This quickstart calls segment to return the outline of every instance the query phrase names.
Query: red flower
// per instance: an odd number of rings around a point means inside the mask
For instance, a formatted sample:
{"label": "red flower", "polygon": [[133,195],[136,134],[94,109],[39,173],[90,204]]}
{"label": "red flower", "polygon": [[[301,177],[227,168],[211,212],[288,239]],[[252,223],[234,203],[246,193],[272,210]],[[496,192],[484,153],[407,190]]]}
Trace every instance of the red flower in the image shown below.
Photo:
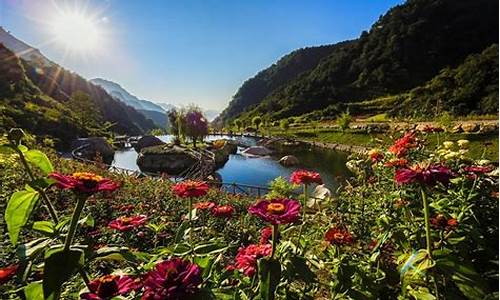
{"label": "red flower", "polygon": [[3,284],[9,281],[16,273],[17,272],[18,266],[16,263],[15,265],[11,265],[0,269],[0,284]]}
{"label": "red flower", "polygon": [[328,230],[325,234],[325,240],[329,242],[332,244],[341,246],[342,245],[349,245],[353,243],[354,242],[353,237],[348,231],[342,228],[338,227],[333,227]]}
{"label": "red flower", "polygon": [[393,159],[388,161],[383,165],[386,167],[406,167],[408,163],[409,162],[405,159]]}
{"label": "red flower", "polygon": [[211,210],[217,205],[213,202],[208,201],[204,202],[200,202],[195,204],[194,207],[199,210]]}
{"label": "red flower", "polygon": [[203,182],[190,180],[186,180],[186,181],[181,182],[174,185],[172,189],[175,194],[179,197],[185,198],[192,197],[200,197],[206,195],[208,191],[209,187],[207,183]]}
{"label": "red flower", "polygon": [[154,269],[148,273],[144,282],[144,293],[141,299],[144,300],[170,299],[177,300],[185,299],[197,293],[198,287],[202,282],[201,271],[199,266],[188,261],[177,258],[174,258],[169,260],[163,261],[157,264]]}
{"label": "red flower", "polygon": [[372,162],[376,162],[380,161],[384,158],[384,154],[378,149],[373,149],[368,152],[368,154],[369,156],[372,161]]}
{"label": "red flower", "polygon": [[117,296],[121,295],[125,295],[132,291],[140,288],[138,281],[129,276],[106,275],[90,282],[89,285],[90,292],[87,292],[80,295],[81,299],[90,300],[99,300],[110,299]]}
{"label": "red flower", "polygon": [[291,174],[290,181],[295,184],[303,184],[307,185],[313,183],[322,184],[322,180],[319,173],[305,170],[297,170]]}
{"label": "red flower", "polygon": [[78,172],[71,175],[65,175],[58,173],[52,173],[48,176],[55,180],[58,187],[65,189],[69,189],[83,193],[93,193],[101,191],[109,191],[111,192],[119,188],[119,184],[116,183],[110,179],[102,177],[93,173],[87,172]]}
{"label": "red flower", "polygon": [[491,166],[467,166],[462,169],[466,172],[473,173],[478,173],[483,174],[491,172],[494,168]]}
{"label": "red flower", "polygon": [[448,184],[449,180],[454,176],[453,172],[448,168],[442,165],[432,165],[428,166],[416,165],[410,168],[404,168],[396,170],[395,177],[395,181],[399,184],[409,184],[417,182],[422,184],[433,185],[439,182],[443,184]]}
{"label": "red flower", "polygon": [[450,231],[455,229],[458,225],[458,221],[454,218],[447,219],[444,215],[440,214],[439,214],[430,219],[431,228],[432,227],[438,230],[443,230]]}
{"label": "red flower", "polygon": [[139,215],[137,216],[128,217],[124,216],[120,217],[112,221],[108,224],[108,227],[121,231],[128,231],[133,229],[134,228],[144,225],[147,220],[147,217],[143,215]]}
{"label": "red flower", "polygon": [[414,132],[408,132],[401,138],[395,141],[395,143],[387,150],[392,153],[398,157],[401,157],[405,155],[409,149],[414,148],[417,146],[416,141],[416,136]]}
{"label": "red flower", "polygon": [[274,225],[279,224],[284,224],[296,222],[298,220],[301,207],[299,202],[295,200],[289,199],[274,199],[272,200],[261,200],[249,207],[248,211],[252,214],[257,216],[263,220],[270,223]]}
{"label": "red flower", "polygon": [[252,277],[256,273],[257,267],[257,260],[263,257],[270,256],[272,249],[272,244],[258,245],[252,244],[244,248],[240,248],[237,254],[235,259],[235,263],[234,267],[245,274],[247,276]]}
{"label": "red flower", "polygon": [[228,205],[223,205],[225,206],[218,206],[213,208],[212,210],[212,214],[217,217],[231,217],[234,212],[234,208],[232,206]]}
{"label": "red flower", "polygon": [[269,226],[268,227],[264,227],[260,232],[260,239],[259,244],[267,244],[272,238],[272,234],[273,228]]}

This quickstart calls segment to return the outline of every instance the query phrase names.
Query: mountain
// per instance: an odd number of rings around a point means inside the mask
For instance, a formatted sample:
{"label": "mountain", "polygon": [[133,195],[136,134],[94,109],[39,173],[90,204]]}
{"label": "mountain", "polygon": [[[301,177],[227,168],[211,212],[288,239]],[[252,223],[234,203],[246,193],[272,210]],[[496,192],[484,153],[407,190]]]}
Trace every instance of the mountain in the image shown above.
{"label": "mountain", "polygon": [[[244,83],[235,95],[229,105],[218,118],[227,123],[238,117],[246,119],[256,115],[264,116],[269,119],[278,119],[302,115],[310,112],[327,108],[334,113],[338,113],[346,109],[349,105],[378,98],[406,93],[425,84],[447,68],[455,68],[464,63],[469,55],[478,54],[493,44],[498,44],[498,0],[408,0],[404,4],[393,7],[375,23],[369,31],[363,31],[358,39],[325,47],[325,53],[314,55],[318,63],[303,63],[298,59],[312,53],[317,48],[306,48],[290,53],[275,64]],[[469,105],[464,105],[465,109],[453,110],[450,106],[443,109],[459,114],[498,112],[498,105],[493,109],[471,109]],[[294,66],[288,62],[298,60]],[[403,96],[397,101],[404,101]]]}
{"label": "mountain", "polygon": [[[34,133],[46,134],[59,139],[64,143],[70,142],[66,139],[95,133],[97,129],[86,126],[69,125],[70,121],[82,116],[83,112],[74,110],[73,96],[82,92],[90,98],[82,97],[92,106],[88,108],[95,112],[94,120],[99,120],[99,126],[102,127],[107,123],[111,125],[109,130],[119,134],[140,135],[156,127],[152,121],[147,119],[133,108],[113,98],[103,89],[91,83],[77,74],[67,70],[44,57],[39,51],[16,38],[4,29],[0,29],[0,42],[4,54],[1,62],[10,66],[8,71],[17,75],[15,83],[9,76],[0,79],[0,86],[2,86],[2,104],[6,103],[1,113],[9,110],[9,114],[2,115],[5,127],[1,125],[0,130],[5,130],[18,124]],[[40,120],[39,126],[30,126],[32,120]],[[52,127],[59,128],[63,125],[62,131],[55,132]],[[24,106],[19,101],[21,95],[24,100]],[[60,120],[61,124],[56,124]]]}
{"label": "mountain", "polygon": [[210,122],[212,121],[219,115],[220,111],[209,109],[205,110],[203,112],[207,120]]}
{"label": "mountain", "polygon": [[122,102],[134,108],[148,118],[155,122],[156,125],[160,127],[165,127],[167,123],[166,113],[168,109],[167,110],[161,106],[169,107],[169,104],[164,104],[160,105],[147,100],[142,100],[131,94],[120,85],[114,82],[100,78],[96,78],[89,81],[103,88],[108,94]]}

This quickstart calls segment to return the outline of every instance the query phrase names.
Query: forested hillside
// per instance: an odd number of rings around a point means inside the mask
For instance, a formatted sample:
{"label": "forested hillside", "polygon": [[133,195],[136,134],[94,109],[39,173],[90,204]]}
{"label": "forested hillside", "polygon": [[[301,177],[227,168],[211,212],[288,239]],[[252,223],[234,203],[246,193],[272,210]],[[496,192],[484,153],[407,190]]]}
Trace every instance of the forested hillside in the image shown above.
{"label": "forested hillside", "polygon": [[[251,79],[245,82],[221,116],[226,123],[240,115],[245,119],[255,115],[264,115],[269,119],[278,119],[299,115],[330,106],[336,108],[330,111],[339,111],[349,103],[369,100],[375,98],[405,93],[417,87],[427,85],[427,82],[440,73],[453,69],[462,64],[466,65],[465,58],[472,54],[478,54],[493,44],[498,43],[498,2],[493,0],[410,0],[391,9],[356,40],[327,47],[330,53],[325,56],[316,55],[318,63],[296,71],[287,70],[287,74],[293,74],[284,82],[275,82],[273,78],[281,78],[280,72],[286,61],[293,60],[294,52]],[[479,105],[469,103],[483,100],[471,98],[472,94],[467,98],[456,97],[442,100],[452,106],[443,106],[440,111],[446,110],[457,114],[480,113],[491,113],[492,106],[483,104]],[[494,77],[490,76],[475,89],[493,88],[498,85]],[[264,83],[259,75],[273,73]],[[462,88],[465,81],[457,80],[454,87]],[[464,67],[460,76],[464,77],[471,68]],[[300,54],[307,57],[309,49],[301,49]],[[249,97],[244,98],[240,97],[243,88]],[[416,112],[404,110],[400,113],[412,115]],[[262,85],[266,87],[264,95],[260,94]],[[479,90],[475,95],[488,93]],[[290,67],[302,67],[300,63]],[[492,109],[498,112],[498,105]],[[486,63],[479,66],[486,67]]]}

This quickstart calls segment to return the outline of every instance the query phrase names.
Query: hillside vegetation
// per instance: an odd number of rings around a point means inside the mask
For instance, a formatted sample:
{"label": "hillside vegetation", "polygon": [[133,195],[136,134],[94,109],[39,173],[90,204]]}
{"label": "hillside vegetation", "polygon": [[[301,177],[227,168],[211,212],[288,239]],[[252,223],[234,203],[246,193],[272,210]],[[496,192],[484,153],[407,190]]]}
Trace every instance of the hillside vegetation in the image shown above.
{"label": "hillside vegetation", "polygon": [[[345,110],[348,104],[394,95],[406,94],[411,90],[412,97],[398,97],[397,107],[402,107],[411,102],[411,108],[392,112],[412,116],[416,111],[412,108],[425,104],[430,108],[432,101],[426,98],[429,94],[445,96],[439,109],[430,112],[450,111],[455,114],[484,113],[497,113],[498,105],[491,104],[492,91],[498,86],[497,77],[491,74],[498,70],[498,53],[493,50],[484,50],[498,43],[498,2],[490,0],[467,1],[463,0],[410,0],[391,9],[357,39],[329,46],[324,46],[322,53],[313,53],[313,47],[293,52],[243,84],[219,119],[227,123],[238,117],[248,119],[256,115],[265,115],[267,119],[275,120],[299,115],[326,108],[334,115]],[[444,85],[445,76],[455,77],[453,88],[463,91],[449,94],[450,87]],[[301,64],[301,57],[307,57],[316,63]],[[373,112],[386,111],[375,106]],[[423,92],[422,96],[414,97],[417,91]],[[483,76],[475,80],[470,80],[478,74]],[[492,67],[491,62],[497,62]]]}

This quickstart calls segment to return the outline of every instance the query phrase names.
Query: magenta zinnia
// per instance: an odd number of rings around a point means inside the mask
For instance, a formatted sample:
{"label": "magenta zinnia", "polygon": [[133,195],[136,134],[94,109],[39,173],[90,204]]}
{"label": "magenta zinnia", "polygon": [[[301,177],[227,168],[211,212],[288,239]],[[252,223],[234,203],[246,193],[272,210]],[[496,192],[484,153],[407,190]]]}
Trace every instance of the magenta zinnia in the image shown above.
{"label": "magenta zinnia", "polygon": [[185,260],[174,258],[169,260],[163,261],[157,264],[154,269],[148,273],[144,282],[144,293],[141,300],[174,299],[179,300],[188,298],[198,292],[198,285],[202,283],[201,270],[197,265]]}
{"label": "magenta zinnia", "polygon": [[433,185],[439,182],[443,184],[448,184],[449,180],[454,176],[453,172],[448,168],[442,165],[418,165],[418,164],[409,168],[403,168],[396,170],[395,175],[395,181],[399,184],[405,184],[418,183],[430,185]]}
{"label": "magenta zinnia", "polygon": [[322,180],[319,173],[311,171],[303,170],[298,170],[296,171],[295,171],[291,174],[290,181],[295,184],[305,184],[307,185],[313,183],[322,184]]}
{"label": "magenta zinnia", "polygon": [[182,182],[181,182],[174,185],[172,189],[175,194],[179,197],[183,198],[194,197],[199,197],[203,196],[207,194],[209,188],[208,184],[202,181],[199,181],[187,180]]}
{"label": "magenta zinnia", "polygon": [[90,282],[88,286],[90,291],[80,295],[81,299],[90,300],[101,300],[110,299],[114,297],[127,294],[136,289],[140,287],[138,281],[129,276],[106,275]]}
{"label": "magenta zinnia", "polygon": [[240,248],[237,254],[235,259],[235,263],[234,267],[241,272],[242,272],[247,276],[251,277],[256,273],[257,267],[257,260],[263,257],[269,256],[272,252],[272,248],[271,244],[257,245],[252,244],[244,248]]}
{"label": "magenta zinnia", "polygon": [[270,223],[274,225],[279,224],[284,224],[296,222],[298,220],[301,207],[299,202],[295,200],[289,199],[274,199],[272,200],[261,200],[249,207],[248,211],[252,214],[257,216],[263,220]]}
{"label": "magenta zinnia", "polygon": [[144,225],[147,220],[147,217],[143,215],[140,215],[136,216],[128,217],[124,216],[120,217],[110,222],[108,225],[110,228],[115,229],[121,231],[128,231],[133,229],[134,228]]}
{"label": "magenta zinnia", "polygon": [[119,184],[115,182],[110,179],[88,172],[77,172],[70,175],[65,175],[58,173],[52,173],[48,176],[55,180],[58,187],[65,189],[69,189],[83,193],[93,193],[103,191],[113,191],[119,188]]}

